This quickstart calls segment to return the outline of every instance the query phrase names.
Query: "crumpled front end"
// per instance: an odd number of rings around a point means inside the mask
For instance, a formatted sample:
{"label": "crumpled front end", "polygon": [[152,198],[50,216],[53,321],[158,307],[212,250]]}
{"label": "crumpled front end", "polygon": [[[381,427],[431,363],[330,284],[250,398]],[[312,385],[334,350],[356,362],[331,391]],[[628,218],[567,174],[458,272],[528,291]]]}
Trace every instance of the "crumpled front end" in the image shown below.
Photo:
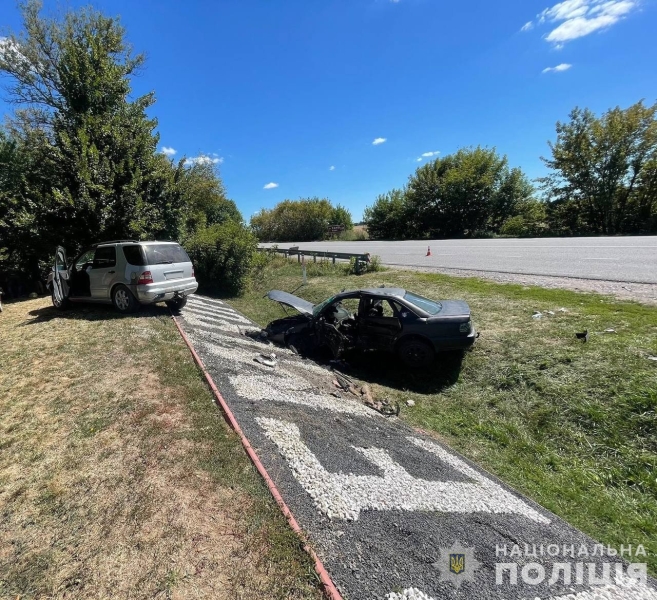
{"label": "crumpled front end", "polygon": [[269,323],[265,329],[268,339],[273,342],[285,345],[289,336],[295,333],[300,333],[308,329],[310,321],[305,315],[295,315],[275,320]]}

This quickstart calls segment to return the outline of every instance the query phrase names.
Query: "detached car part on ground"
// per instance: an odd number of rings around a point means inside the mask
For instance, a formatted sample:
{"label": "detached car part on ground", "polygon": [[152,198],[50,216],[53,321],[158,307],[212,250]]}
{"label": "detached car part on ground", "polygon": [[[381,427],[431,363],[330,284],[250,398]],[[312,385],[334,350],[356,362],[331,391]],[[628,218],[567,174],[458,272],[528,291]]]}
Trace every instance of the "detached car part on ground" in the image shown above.
{"label": "detached car part on ground", "polygon": [[[316,305],[283,291],[273,290],[268,293],[268,298],[296,310],[299,314],[272,321],[264,331],[270,340],[292,347],[303,355],[322,347],[328,347],[336,359],[349,350],[382,350],[396,353],[405,364],[412,367],[424,367],[430,365],[438,352],[465,349],[473,344],[477,336],[471,319],[470,308],[464,301],[433,301],[400,288],[374,288],[342,292]],[[353,304],[350,311],[344,304]]]}
{"label": "detached car part on ground", "polygon": [[48,277],[47,286],[51,293],[53,305],[59,309],[64,309],[72,302],[89,302],[113,304],[118,311],[125,313],[136,311],[141,304],[164,302],[175,311],[185,306],[187,296],[195,292],[198,287],[192,263],[184,249],[176,242],[137,242],[130,239],[98,243],[83,251],[69,263],[64,248],[57,247],[54,266]]}

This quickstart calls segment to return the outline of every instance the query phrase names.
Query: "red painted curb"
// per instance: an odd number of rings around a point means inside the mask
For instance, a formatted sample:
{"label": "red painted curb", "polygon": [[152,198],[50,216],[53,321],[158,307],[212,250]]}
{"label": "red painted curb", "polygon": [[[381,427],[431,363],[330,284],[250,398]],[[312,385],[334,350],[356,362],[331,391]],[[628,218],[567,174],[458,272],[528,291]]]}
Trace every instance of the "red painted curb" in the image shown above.
{"label": "red painted curb", "polygon": [[264,480],[270,492],[293,530],[304,543],[303,548],[310,555],[314,562],[316,572],[320,578],[326,594],[331,600],[343,600],[343,599],[315,551],[307,544],[304,533],[298,524],[294,516],[282,497],[274,482],[261,462],[257,454],[246,437],[229,407],[216,386],[211,376],[206,369],[204,364],[199,356],[174,315],[171,316],[178,330],[189,349],[195,361],[204,375],[226,420],[230,426],[238,435],[250,459]]}

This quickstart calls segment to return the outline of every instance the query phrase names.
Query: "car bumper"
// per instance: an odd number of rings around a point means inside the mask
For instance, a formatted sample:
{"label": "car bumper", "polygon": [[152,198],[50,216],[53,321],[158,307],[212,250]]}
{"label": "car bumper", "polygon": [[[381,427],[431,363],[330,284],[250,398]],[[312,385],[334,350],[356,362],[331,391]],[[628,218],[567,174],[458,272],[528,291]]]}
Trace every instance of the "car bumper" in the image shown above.
{"label": "car bumper", "polygon": [[469,334],[457,337],[447,338],[441,338],[433,341],[436,352],[462,349],[466,349],[474,344],[478,336],[474,326]]}
{"label": "car bumper", "polygon": [[187,296],[194,293],[198,287],[198,283],[194,280],[183,283],[178,283],[174,285],[168,284],[150,284],[133,286],[133,293],[140,303],[145,304],[167,301],[173,299],[174,297]]}

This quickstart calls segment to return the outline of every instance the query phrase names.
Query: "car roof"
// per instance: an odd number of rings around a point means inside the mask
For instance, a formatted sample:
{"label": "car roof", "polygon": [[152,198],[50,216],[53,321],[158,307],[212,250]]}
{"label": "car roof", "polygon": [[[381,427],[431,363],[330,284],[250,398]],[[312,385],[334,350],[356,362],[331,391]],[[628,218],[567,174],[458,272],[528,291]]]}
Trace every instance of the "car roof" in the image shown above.
{"label": "car roof", "polygon": [[167,240],[165,241],[149,241],[129,240],[126,239],[122,240],[115,240],[99,242],[92,244],[92,247],[96,247],[100,246],[120,244],[139,244],[144,245],[161,244],[165,244],[180,245],[176,242]]}
{"label": "car roof", "polygon": [[402,288],[389,287],[379,287],[375,288],[364,288],[356,290],[345,291],[335,296],[339,297],[356,293],[377,296],[399,298],[403,298],[406,293],[406,290]]}

